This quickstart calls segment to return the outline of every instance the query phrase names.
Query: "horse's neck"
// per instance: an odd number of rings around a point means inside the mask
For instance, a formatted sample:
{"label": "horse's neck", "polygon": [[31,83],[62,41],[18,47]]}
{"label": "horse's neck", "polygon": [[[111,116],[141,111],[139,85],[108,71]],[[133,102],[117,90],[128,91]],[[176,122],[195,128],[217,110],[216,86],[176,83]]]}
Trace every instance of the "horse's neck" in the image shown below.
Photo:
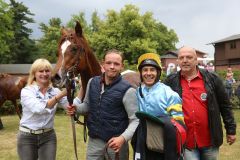
{"label": "horse's neck", "polygon": [[85,70],[84,71],[80,71],[81,79],[81,86],[83,89],[83,95],[82,100],[85,96],[86,88],[87,88],[87,84],[90,78],[95,77],[93,76],[97,76],[98,75],[88,74],[91,73]]}
{"label": "horse's neck", "polygon": [[91,51],[89,55],[88,53],[88,68],[90,68],[91,72],[91,77],[93,76],[100,75],[101,73],[101,66],[98,61],[95,55],[94,55]]}
{"label": "horse's neck", "polygon": [[[91,78],[95,76],[101,75],[101,69],[99,64],[99,68],[95,65],[93,65],[91,69],[89,68],[85,69],[87,70],[80,71],[81,79],[83,87],[85,83],[86,85],[89,80]],[[85,87],[84,88],[85,90]]]}
{"label": "horse's neck", "polygon": [[18,84],[19,88],[21,89],[27,84],[28,76],[25,76],[20,78],[20,82]]}
{"label": "horse's neck", "polygon": [[101,67],[97,60],[95,56],[91,53],[88,57],[86,63],[87,61],[87,65],[85,70],[80,71],[82,85],[84,92],[83,96],[84,95],[85,96],[86,87],[89,80],[91,78],[95,76],[101,75]]}

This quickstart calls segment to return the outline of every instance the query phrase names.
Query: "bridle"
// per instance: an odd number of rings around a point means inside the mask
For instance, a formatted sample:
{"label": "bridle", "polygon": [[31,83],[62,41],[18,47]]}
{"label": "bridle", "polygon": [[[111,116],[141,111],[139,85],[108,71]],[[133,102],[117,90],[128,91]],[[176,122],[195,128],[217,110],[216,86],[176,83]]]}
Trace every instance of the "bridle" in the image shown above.
{"label": "bridle", "polygon": [[[69,106],[72,106],[73,104],[74,95],[75,91],[75,83],[74,78],[71,78],[68,74],[66,82],[65,86],[66,84],[67,94],[67,99],[69,103]],[[75,124],[74,115],[71,115],[72,132],[73,134],[74,149],[75,155],[75,159],[78,160],[77,150],[76,135],[76,131]]]}
{"label": "bridle", "polygon": [[[78,57],[76,62],[75,62],[73,66],[64,71],[64,74],[61,76],[65,76],[64,79],[66,79],[65,85],[67,90],[67,98],[70,106],[74,105],[73,104],[74,95],[75,91],[75,80],[74,78],[76,77],[75,73],[77,73],[77,67],[79,66],[80,62],[80,58]],[[78,160],[77,149],[76,138],[76,134],[75,121],[80,124],[84,125],[84,132],[86,127],[85,123],[83,123],[78,120],[75,115],[72,115],[71,118],[72,130],[73,134],[73,138],[75,155],[75,159]],[[67,46],[66,51],[68,47],[72,45],[76,46],[77,48],[76,53],[78,54],[73,56],[80,56],[81,53],[83,53],[85,54],[84,48],[80,45],[76,45],[78,44],[72,42],[73,38],[73,37],[72,33],[70,36],[67,36],[63,38],[61,45],[63,44],[63,42],[67,41],[71,42],[69,46]],[[80,52],[78,52],[78,48],[80,48]],[[74,48],[70,50],[71,53],[73,49],[74,51]],[[85,137],[84,135],[84,141],[86,138],[86,136]],[[85,132],[85,136],[86,134],[86,132]]]}
{"label": "bridle", "polygon": [[82,47],[83,46],[74,42],[74,37],[71,33],[70,35],[68,35],[62,38],[62,42],[61,44],[62,46],[63,42],[67,41],[67,40],[72,43],[67,47],[67,48],[72,45],[73,45],[77,48],[72,48],[70,52],[73,54],[72,52],[76,52],[77,55],[73,55],[78,57],[74,64],[75,65],[73,65],[67,69],[65,69],[64,74],[61,76],[64,76],[64,80],[66,78],[68,78],[68,76],[72,78],[72,77],[76,77],[75,73],[79,72],[78,71],[78,67],[80,64],[80,55],[83,55],[84,58],[85,54],[85,49]]}

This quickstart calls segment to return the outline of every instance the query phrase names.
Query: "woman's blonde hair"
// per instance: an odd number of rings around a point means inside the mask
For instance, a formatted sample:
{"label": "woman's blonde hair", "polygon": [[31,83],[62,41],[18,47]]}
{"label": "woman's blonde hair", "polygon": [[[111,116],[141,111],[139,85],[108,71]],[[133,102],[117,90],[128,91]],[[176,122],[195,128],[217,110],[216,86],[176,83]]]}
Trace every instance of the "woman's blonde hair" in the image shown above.
{"label": "woman's blonde hair", "polygon": [[[27,85],[31,85],[34,81],[35,83],[36,78],[35,80],[35,73],[41,70],[48,69],[51,71],[52,74],[53,69],[51,64],[50,63],[47,59],[40,58],[40,59],[35,60],[32,65],[29,71],[29,76]],[[51,83],[52,82],[48,83],[51,84]]]}

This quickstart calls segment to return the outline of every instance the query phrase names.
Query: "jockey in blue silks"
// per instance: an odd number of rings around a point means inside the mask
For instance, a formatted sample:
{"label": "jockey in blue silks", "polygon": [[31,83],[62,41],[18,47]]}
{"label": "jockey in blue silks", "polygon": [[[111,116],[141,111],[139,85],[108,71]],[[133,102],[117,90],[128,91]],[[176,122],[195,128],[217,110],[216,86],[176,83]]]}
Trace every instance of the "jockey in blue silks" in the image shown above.
{"label": "jockey in blue silks", "polygon": [[[138,88],[136,93],[137,97],[139,110],[136,114],[139,119],[140,119],[140,123],[133,140],[134,155],[134,159],[137,158],[141,160],[148,159],[154,157],[158,160],[162,160],[166,159],[171,160],[175,160],[180,159],[182,151],[177,150],[182,147],[177,146],[178,144],[178,139],[177,130],[175,124],[179,125],[179,127],[183,129],[183,132],[185,132],[184,125],[184,119],[182,109],[182,101],[179,95],[175,92],[168,86],[160,82],[161,71],[162,71],[160,56],[154,53],[147,53],[140,56],[138,60],[138,69],[140,73],[141,84]],[[148,133],[146,128],[147,128],[146,120],[154,121],[160,124],[156,127],[164,128],[164,137],[160,137],[164,139],[164,149],[163,153],[152,151],[149,147],[145,145],[148,142],[142,142],[143,138],[147,141],[146,138]]]}

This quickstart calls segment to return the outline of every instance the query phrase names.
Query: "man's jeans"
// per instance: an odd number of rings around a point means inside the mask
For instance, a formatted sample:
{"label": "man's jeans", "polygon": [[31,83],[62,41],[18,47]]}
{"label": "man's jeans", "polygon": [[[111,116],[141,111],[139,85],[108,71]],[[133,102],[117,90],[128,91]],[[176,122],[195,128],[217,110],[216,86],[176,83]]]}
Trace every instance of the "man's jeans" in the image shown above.
{"label": "man's jeans", "polygon": [[218,147],[205,147],[203,148],[196,148],[191,150],[185,149],[185,154],[184,156],[185,160],[216,160],[218,159],[219,149]]}

